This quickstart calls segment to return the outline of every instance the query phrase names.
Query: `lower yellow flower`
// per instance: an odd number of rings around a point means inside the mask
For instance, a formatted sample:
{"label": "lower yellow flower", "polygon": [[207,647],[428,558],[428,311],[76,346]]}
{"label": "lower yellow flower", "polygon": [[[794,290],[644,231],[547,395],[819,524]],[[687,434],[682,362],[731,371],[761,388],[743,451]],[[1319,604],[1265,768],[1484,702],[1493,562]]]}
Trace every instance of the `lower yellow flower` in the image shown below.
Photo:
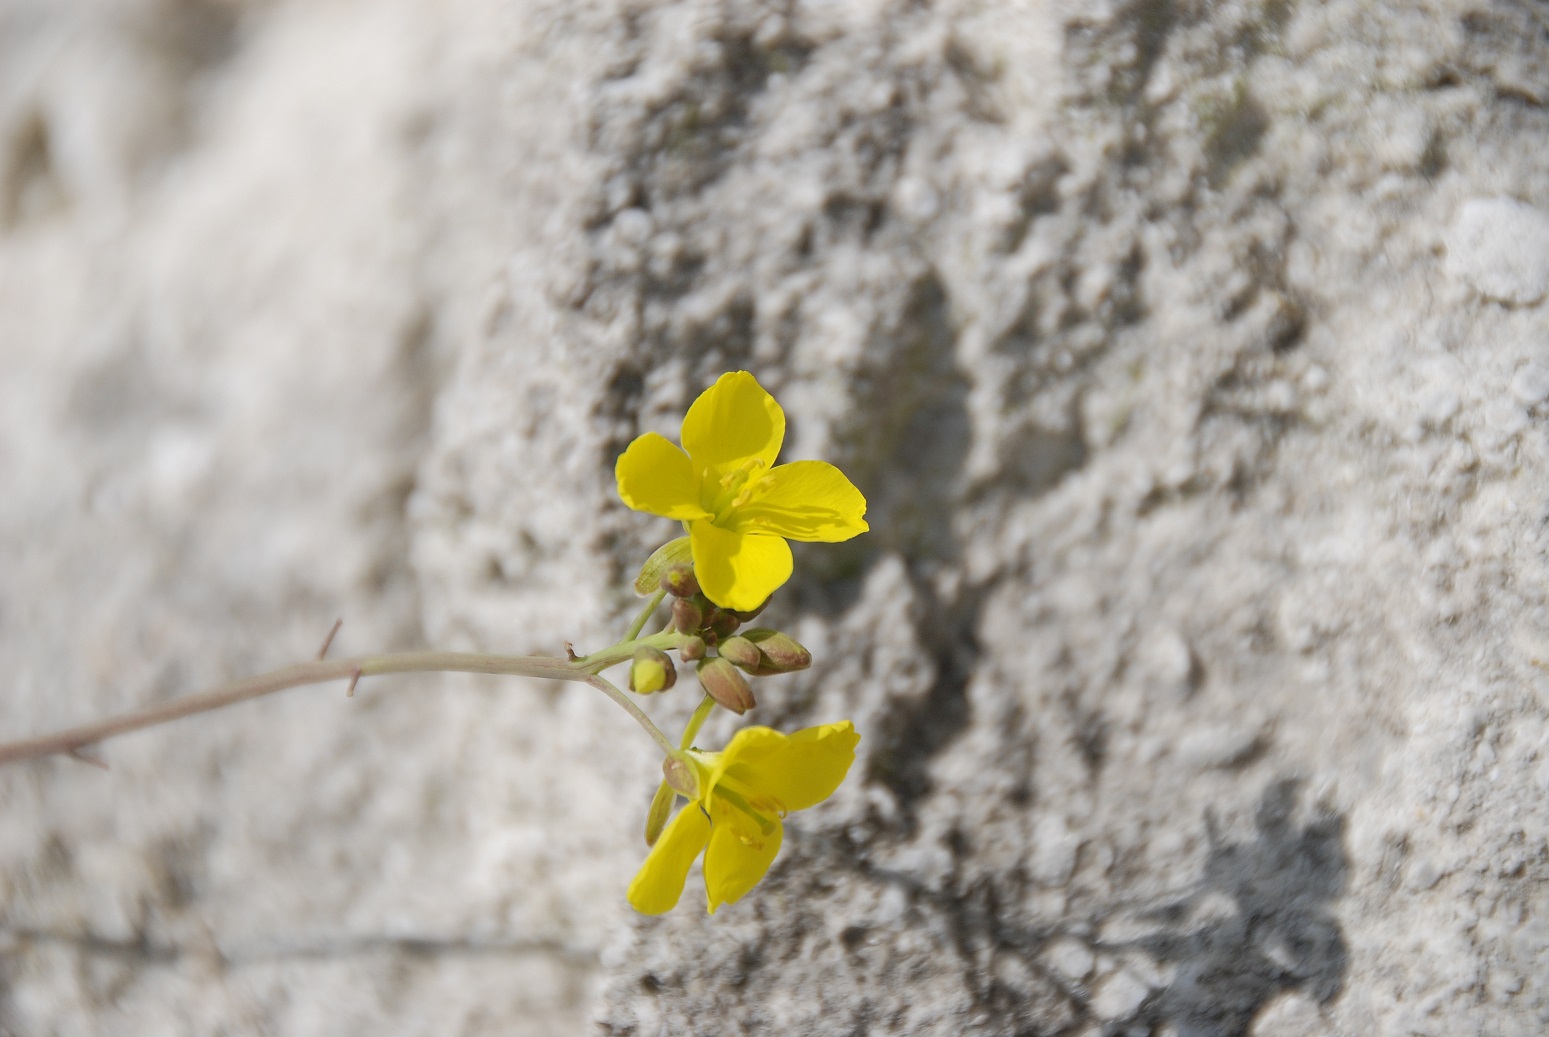
{"label": "lower yellow flower", "polygon": [[661,914],[673,908],[680,899],[691,864],[703,852],[708,911],[713,914],[721,904],[736,902],[765,876],[781,845],[785,814],[818,804],[835,791],[850,769],[860,737],[849,720],[801,730],[791,735],[758,726],[740,729],[723,752],[687,751],[698,773],[700,797],[683,808],[661,834],[628,889],[630,904],[644,914]]}

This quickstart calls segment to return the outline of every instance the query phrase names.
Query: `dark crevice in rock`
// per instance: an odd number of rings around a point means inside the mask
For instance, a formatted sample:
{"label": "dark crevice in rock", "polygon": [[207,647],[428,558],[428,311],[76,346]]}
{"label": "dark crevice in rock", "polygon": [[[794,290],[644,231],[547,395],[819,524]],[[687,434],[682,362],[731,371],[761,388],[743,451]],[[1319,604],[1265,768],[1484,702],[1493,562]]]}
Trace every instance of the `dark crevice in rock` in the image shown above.
{"label": "dark crevice in rock", "polygon": [[20,121],[7,140],[0,144],[0,229],[9,229],[43,217],[61,207],[68,197],[55,169],[52,138],[48,123],[41,113],[33,112]]}
{"label": "dark crevice in rock", "polygon": [[874,736],[878,744],[871,754],[870,778],[892,791],[903,817],[901,827],[906,833],[913,828],[915,807],[931,788],[928,770],[931,760],[967,728],[971,715],[967,691],[977,663],[981,593],[966,594],[954,603],[942,602],[926,582],[915,582],[921,604],[920,619],[916,634],[933,663],[934,684],[924,698],[907,706],[898,706],[884,716]]}
{"label": "dark crevice in rock", "polygon": [[1485,80],[1499,98],[1535,107],[1549,107],[1549,15],[1544,5],[1533,0],[1504,0],[1462,15],[1461,22],[1465,40],[1461,58],[1464,75]]}
{"label": "dark crevice in rock", "polygon": [[161,5],[155,16],[146,20],[137,27],[147,49],[158,55],[168,68],[182,80],[187,81],[229,61],[237,52],[239,43],[240,13],[235,5],[215,0],[170,0]]}
{"label": "dark crevice in rock", "polygon": [[[402,326],[398,329],[392,374],[402,394],[403,405],[391,434],[403,447],[406,457],[419,457],[431,439],[436,400],[448,376],[444,338],[438,326],[438,311],[433,302],[425,299],[409,311]],[[420,472],[412,460],[393,478],[384,482],[377,496],[365,503],[360,519],[383,530],[383,546],[371,565],[367,578],[371,592],[383,600],[408,600],[414,603],[399,613],[396,637],[404,643],[420,642],[424,637],[419,604],[420,582],[411,563],[413,527],[409,514],[411,501],[419,485]]]}
{"label": "dark crevice in rock", "polygon": [[1252,95],[1245,83],[1240,83],[1231,96],[1206,109],[1200,117],[1207,130],[1204,145],[1207,162],[1207,178],[1212,187],[1220,187],[1241,164],[1255,154],[1269,125],[1269,118],[1263,107]]}
{"label": "dark crevice in rock", "polygon": [[[1083,71],[1101,67],[1104,71],[1101,95],[1110,103],[1133,104],[1143,93],[1157,62],[1165,50],[1168,39],[1179,23],[1179,13],[1173,0],[1133,0],[1117,7],[1101,22],[1086,18],[1075,19],[1067,26],[1065,52],[1072,56],[1074,66]],[[1088,78],[1082,74],[1077,81]]]}
{"label": "dark crevice in rock", "polygon": [[933,271],[925,271],[912,284],[895,328],[879,329],[877,348],[868,355],[876,358],[857,379],[856,396],[863,404],[845,453],[855,459],[855,478],[869,500],[874,525],[865,548],[873,557],[892,551],[914,561],[929,559],[950,563],[958,553],[950,515],[962,491],[961,472],[971,444],[971,422],[968,412],[969,382],[955,365],[955,333],[945,288]]}
{"label": "dark crevice in rock", "polygon": [[927,269],[911,283],[895,326],[879,329],[877,346],[856,378],[857,418],[842,449],[846,467],[868,498],[872,532],[844,545],[826,545],[821,557],[803,563],[792,589],[797,607],[835,615],[852,605],[868,570],[883,555],[904,558],[918,606],[914,616],[914,635],[932,661],[933,686],[922,698],[891,710],[883,721],[872,756],[872,778],[892,790],[907,816],[928,789],[927,771],[930,760],[963,731],[969,720],[967,686],[977,664],[982,589],[962,590],[948,598],[938,591],[933,574],[959,564],[962,546],[950,520],[964,491],[961,475],[970,445],[969,382],[956,367],[950,304],[940,278]]}
{"label": "dark crevice in rock", "polygon": [[1064,155],[1057,153],[1031,164],[1023,175],[1018,195],[1018,213],[1016,219],[1008,226],[1002,248],[1007,254],[1014,253],[1021,248],[1029,232],[1040,217],[1058,212],[1060,206],[1059,181],[1070,169],[1069,161]]}

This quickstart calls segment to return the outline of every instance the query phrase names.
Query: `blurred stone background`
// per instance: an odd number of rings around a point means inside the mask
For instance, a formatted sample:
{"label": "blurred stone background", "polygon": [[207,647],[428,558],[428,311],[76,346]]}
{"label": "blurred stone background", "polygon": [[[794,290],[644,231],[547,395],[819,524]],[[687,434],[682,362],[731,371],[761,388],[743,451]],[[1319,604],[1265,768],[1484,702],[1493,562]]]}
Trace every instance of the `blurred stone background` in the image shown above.
{"label": "blurred stone background", "polygon": [[[884,2],[880,0],[2,0],[0,46],[0,737],[20,737],[308,657],[341,614],[340,653],[421,647],[553,652],[618,636],[634,565],[672,530],[615,502],[612,460],[640,430],[674,433],[685,405],[724,369],[753,369],[791,415],[786,455],[838,462],[870,496],[872,535],[806,551],[770,615],[815,650],[811,672],[760,683],[758,721],[788,728],[851,716],[864,733],[856,769],[837,798],[792,820],[780,860],[756,895],[707,919],[695,885],[666,919],[634,918],[623,901],[656,771],[650,745],[600,696],[523,681],[424,676],[302,691],[107,744],[108,773],[60,758],[0,772],[0,1032],[8,1034],[483,1034],[1528,1035],[1549,1027],[1549,565],[1549,13],[1537,0]],[[673,724],[693,705],[687,692],[654,705]]]}

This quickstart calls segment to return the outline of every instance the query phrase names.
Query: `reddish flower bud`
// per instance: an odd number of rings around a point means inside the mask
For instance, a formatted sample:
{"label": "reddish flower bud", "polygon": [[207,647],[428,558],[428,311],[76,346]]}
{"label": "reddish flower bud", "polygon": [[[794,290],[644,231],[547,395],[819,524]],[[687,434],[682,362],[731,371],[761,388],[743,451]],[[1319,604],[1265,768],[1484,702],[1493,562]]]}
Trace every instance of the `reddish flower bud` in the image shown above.
{"label": "reddish flower bud", "polygon": [[719,705],[739,715],[754,707],[756,703],[750,687],[741,673],[728,660],[721,658],[703,659],[698,665],[697,673],[699,681],[708,695]]}
{"label": "reddish flower bud", "polygon": [[702,659],[706,653],[706,643],[701,637],[692,636],[685,639],[679,647],[680,658],[685,662],[692,662]]}
{"label": "reddish flower bud", "polygon": [[762,628],[746,631],[743,636],[758,647],[763,656],[765,664],[777,672],[791,672],[809,668],[812,660],[810,652],[789,636],[777,631]]}
{"label": "reddish flower bud", "polygon": [[660,588],[680,599],[686,599],[695,596],[700,590],[698,582],[691,567],[686,565],[675,565],[663,572],[659,578]]}
{"label": "reddish flower bud", "polygon": [[717,609],[714,614],[706,616],[706,624],[720,639],[725,639],[735,632],[742,623],[732,612]]}
{"label": "reddish flower bud", "polygon": [[697,633],[703,625],[703,613],[699,606],[692,600],[685,598],[679,598],[673,601],[672,614],[675,629],[682,634],[689,635]]}
{"label": "reddish flower bud", "polygon": [[742,611],[731,610],[733,615],[737,617],[740,622],[745,623],[751,621],[764,611],[771,599],[766,599],[764,602],[752,610]]}
{"label": "reddish flower bud", "polygon": [[763,657],[759,649],[752,641],[740,636],[732,636],[721,642],[718,649],[720,656],[728,660],[743,670],[751,671],[759,669],[762,665]]}

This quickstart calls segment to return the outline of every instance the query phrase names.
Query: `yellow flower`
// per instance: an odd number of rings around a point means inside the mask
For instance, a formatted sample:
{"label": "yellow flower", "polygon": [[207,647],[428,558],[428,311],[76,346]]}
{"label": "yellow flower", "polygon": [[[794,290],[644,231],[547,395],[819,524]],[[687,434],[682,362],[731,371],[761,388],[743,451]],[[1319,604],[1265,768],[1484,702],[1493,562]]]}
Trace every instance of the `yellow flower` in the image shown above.
{"label": "yellow flower", "polygon": [[835,466],[821,461],[800,461],[773,467],[785,434],[784,411],[747,371],[723,374],[688,410],[681,429],[682,450],[655,432],[635,438],[616,464],[619,493],[628,507],[683,522],[689,534],[696,577],[706,596],[722,608],[753,611],[792,575],[792,556],[786,540],[840,542],[867,531],[865,498]]}
{"label": "yellow flower", "polygon": [[859,736],[849,721],[804,729],[788,736],[764,726],[740,729],[722,753],[687,751],[699,778],[700,797],[682,808],[656,842],[627,891],[630,904],[644,914],[661,914],[677,905],[693,861],[703,852],[708,911],[713,914],[721,904],[736,902],[764,877],[781,846],[784,815],[819,803],[835,791],[851,766]]}

